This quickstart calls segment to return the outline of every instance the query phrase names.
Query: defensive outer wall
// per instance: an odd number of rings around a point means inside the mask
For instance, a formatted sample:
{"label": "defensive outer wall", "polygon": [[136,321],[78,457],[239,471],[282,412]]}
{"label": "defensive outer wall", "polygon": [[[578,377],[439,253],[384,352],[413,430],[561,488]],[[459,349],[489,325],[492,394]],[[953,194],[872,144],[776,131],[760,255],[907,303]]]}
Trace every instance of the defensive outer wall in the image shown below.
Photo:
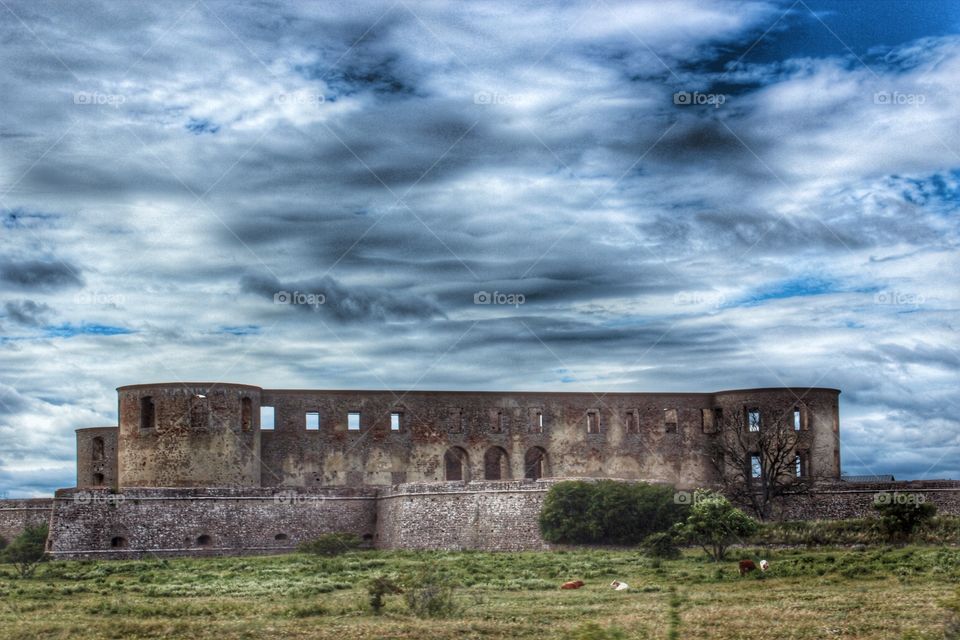
{"label": "defensive outer wall", "polygon": [[921,493],[946,513],[960,513],[960,481],[856,484],[840,480],[838,390],[818,388],[763,388],[704,393],[547,393],[419,392],[270,390],[248,385],[213,383],[131,385],[118,389],[120,426],[77,430],[77,486],[44,500],[0,500],[0,534],[8,540],[26,525],[49,521],[49,550],[56,558],[114,558],[151,556],[277,553],[328,532],[351,531],[376,548],[527,550],[550,548],[539,535],[537,517],[547,489],[562,478],[601,478],[668,483],[683,491],[717,482],[706,452],[721,420],[754,415],[759,421],[786,420],[807,433],[798,470],[811,477],[812,492],[787,499],[783,516],[794,519],[841,518],[867,515],[878,491]]}

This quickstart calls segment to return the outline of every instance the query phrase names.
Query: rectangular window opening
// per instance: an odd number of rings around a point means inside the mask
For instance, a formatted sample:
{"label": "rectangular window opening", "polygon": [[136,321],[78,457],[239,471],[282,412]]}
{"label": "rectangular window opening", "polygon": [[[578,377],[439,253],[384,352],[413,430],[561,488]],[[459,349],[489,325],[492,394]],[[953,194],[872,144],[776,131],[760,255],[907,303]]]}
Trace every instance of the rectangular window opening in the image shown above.
{"label": "rectangular window opening", "polygon": [[599,414],[596,412],[587,412],[587,433],[592,434],[600,434],[600,429]]}
{"label": "rectangular window opening", "polygon": [[759,432],[761,428],[761,414],[759,409],[755,408],[751,408],[747,410],[747,417],[748,427],[750,432]]}
{"label": "rectangular window opening", "polygon": [[360,431],[360,412],[348,412],[348,431]]}
{"label": "rectangular window opening", "polygon": [[762,477],[762,464],[761,459],[759,454],[752,454],[750,457],[751,474],[751,478],[758,479]]}
{"label": "rectangular window opening", "polygon": [[463,433],[463,414],[462,409],[458,408],[449,409],[448,418],[448,424],[450,433]]}
{"label": "rectangular window opening", "polygon": [[401,428],[401,414],[398,412],[393,412],[390,416],[390,428],[392,432],[399,432]]}
{"label": "rectangular window opening", "polygon": [[714,413],[709,409],[701,409],[701,421],[702,431],[705,433],[712,433],[715,431],[714,420]]}
{"label": "rectangular window opening", "polygon": [[802,418],[800,409],[794,409],[793,414],[793,427],[795,431],[800,431],[802,427]]}
{"label": "rectangular window opening", "polygon": [[666,433],[677,433],[678,423],[678,414],[677,409],[673,408],[664,410],[664,427]]}
{"label": "rectangular window opening", "polygon": [[260,430],[275,430],[275,410],[273,406],[260,406]]}
{"label": "rectangular window opening", "polygon": [[156,424],[155,415],[155,406],[151,396],[145,396],[141,398],[140,405],[140,430],[155,428]]}
{"label": "rectangular window opening", "polygon": [[544,424],[542,412],[536,412],[534,417],[533,428],[533,433],[543,433]]}
{"label": "rectangular window opening", "polygon": [[319,430],[320,426],[320,419],[319,412],[307,412],[305,415],[305,426],[306,430]]}

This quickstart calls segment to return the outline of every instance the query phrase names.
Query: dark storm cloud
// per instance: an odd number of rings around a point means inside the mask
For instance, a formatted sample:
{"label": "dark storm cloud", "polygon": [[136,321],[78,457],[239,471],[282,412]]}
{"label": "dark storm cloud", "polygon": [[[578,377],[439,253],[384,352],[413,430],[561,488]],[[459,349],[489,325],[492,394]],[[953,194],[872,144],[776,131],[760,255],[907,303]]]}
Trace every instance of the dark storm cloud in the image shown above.
{"label": "dark storm cloud", "polygon": [[[70,429],[115,421],[115,386],[145,379],[221,378],[287,387],[670,390],[814,383],[841,388],[847,471],[925,473],[910,442],[953,450],[957,357],[955,345],[957,202],[955,79],[960,70],[960,40],[952,35],[884,42],[883,61],[864,49],[872,70],[836,47],[800,46],[791,29],[830,34],[800,6],[771,30],[790,2],[616,2],[530,6],[499,2],[458,6],[352,1],[320,4],[267,2],[64,3],[14,0],[0,26],[6,63],[0,70],[0,95],[4,96],[0,170],[0,283],[5,291],[0,377],[18,381],[0,425],[19,457],[4,460],[0,482],[25,493],[51,490],[15,480],[16,472],[44,467],[49,440],[72,446]],[[676,92],[722,92],[726,100],[717,106],[674,104]],[[274,304],[279,292],[324,295],[323,305]],[[523,295],[522,305],[476,304],[479,292]],[[893,91],[926,97],[922,105],[884,104],[874,96]],[[107,336],[96,331],[122,327],[131,333]],[[942,462],[931,473],[952,473],[952,463]]]}
{"label": "dark storm cloud", "polygon": [[49,315],[52,311],[51,307],[43,303],[38,303],[32,300],[5,301],[3,308],[6,317],[17,323],[28,326],[36,326],[40,325],[42,320]]}
{"label": "dark storm cloud", "polygon": [[329,276],[316,279],[282,283],[275,278],[247,275],[240,280],[241,291],[258,295],[279,307],[290,307],[303,312],[310,312],[342,322],[358,323],[407,321],[443,317],[443,312],[434,301],[424,297],[380,287],[366,286],[346,286]]}
{"label": "dark storm cloud", "polygon": [[23,290],[50,291],[82,286],[84,282],[78,267],[66,261],[60,260],[32,260],[20,261],[8,259],[0,259],[0,280]]}

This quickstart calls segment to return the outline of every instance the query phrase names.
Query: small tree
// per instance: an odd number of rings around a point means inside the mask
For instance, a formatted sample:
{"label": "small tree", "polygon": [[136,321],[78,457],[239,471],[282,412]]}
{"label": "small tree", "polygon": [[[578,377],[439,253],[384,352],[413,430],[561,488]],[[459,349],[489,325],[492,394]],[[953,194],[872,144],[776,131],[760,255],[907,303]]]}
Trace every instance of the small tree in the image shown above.
{"label": "small tree", "polygon": [[402,593],[402,589],[390,577],[380,575],[373,578],[368,584],[367,590],[369,597],[369,603],[372,611],[375,615],[379,615],[382,611],[385,605],[384,596]]}
{"label": "small tree", "polygon": [[728,546],[756,533],[759,525],[754,519],[732,505],[728,499],[721,494],[703,489],[697,489],[694,494],[693,505],[686,521],[675,526],[677,533],[690,543],[700,545],[711,559],[717,562],[724,559]]}
{"label": "small tree", "polygon": [[2,561],[13,564],[21,578],[26,578],[32,575],[40,563],[47,559],[46,542],[48,535],[48,528],[46,524],[28,527],[7,546],[2,551]]}
{"label": "small tree", "polygon": [[806,475],[806,469],[801,469],[803,475],[797,475],[797,455],[810,448],[811,438],[809,430],[796,429],[791,418],[795,407],[791,407],[777,415],[764,414],[764,421],[751,424],[747,410],[726,412],[716,425],[717,433],[710,447],[710,459],[722,486],[723,493],[739,504],[745,505],[760,520],[768,520],[779,497],[789,493],[804,493],[809,491],[811,478]]}
{"label": "small tree", "polygon": [[644,554],[652,558],[667,559],[677,559],[681,554],[677,544],[677,534],[672,531],[653,533],[646,537],[641,544],[641,549]]}
{"label": "small tree", "polygon": [[875,496],[874,507],[879,513],[881,527],[891,540],[907,541],[917,529],[936,515],[937,510],[936,506],[925,501],[924,497],[914,494],[882,493]]}

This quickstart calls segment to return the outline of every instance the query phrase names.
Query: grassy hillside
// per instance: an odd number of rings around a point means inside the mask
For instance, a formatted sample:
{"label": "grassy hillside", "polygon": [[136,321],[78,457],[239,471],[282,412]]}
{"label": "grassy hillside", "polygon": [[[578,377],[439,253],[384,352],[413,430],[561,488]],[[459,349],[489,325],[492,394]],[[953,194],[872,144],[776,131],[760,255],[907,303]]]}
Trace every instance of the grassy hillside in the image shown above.
{"label": "grassy hillside", "polygon": [[[646,638],[801,639],[844,638],[902,639],[941,638],[960,576],[960,550],[931,547],[896,549],[734,552],[730,561],[716,566],[690,550],[680,560],[657,563],[632,552],[598,550],[548,553],[502,553],[356,552],[333,558],[292,555],[276,557],[51,563],[42,567],[34,579],[14,579],[12,567],[0,566],[0,638],[178,638],[227,640],[237,638],[408,638],[412,639],[511,638],[559,639]],[[408,613],[402,596],[389,596],[385,614],[374,617],[367,607],[366,583],[375,575],[408,575],[426,566],[437,568],[462,586],[455,592],[461,611],[449,619],[419,619]],[[766,575],[739,578],[735,561],[741,557],[768,558],[773,566]],[[579,591],[560,591],[557,586],[569,579],[581,579],[588,585]],[[627,580],[632,590],[616,593],[607,586],[614,579]]]}

